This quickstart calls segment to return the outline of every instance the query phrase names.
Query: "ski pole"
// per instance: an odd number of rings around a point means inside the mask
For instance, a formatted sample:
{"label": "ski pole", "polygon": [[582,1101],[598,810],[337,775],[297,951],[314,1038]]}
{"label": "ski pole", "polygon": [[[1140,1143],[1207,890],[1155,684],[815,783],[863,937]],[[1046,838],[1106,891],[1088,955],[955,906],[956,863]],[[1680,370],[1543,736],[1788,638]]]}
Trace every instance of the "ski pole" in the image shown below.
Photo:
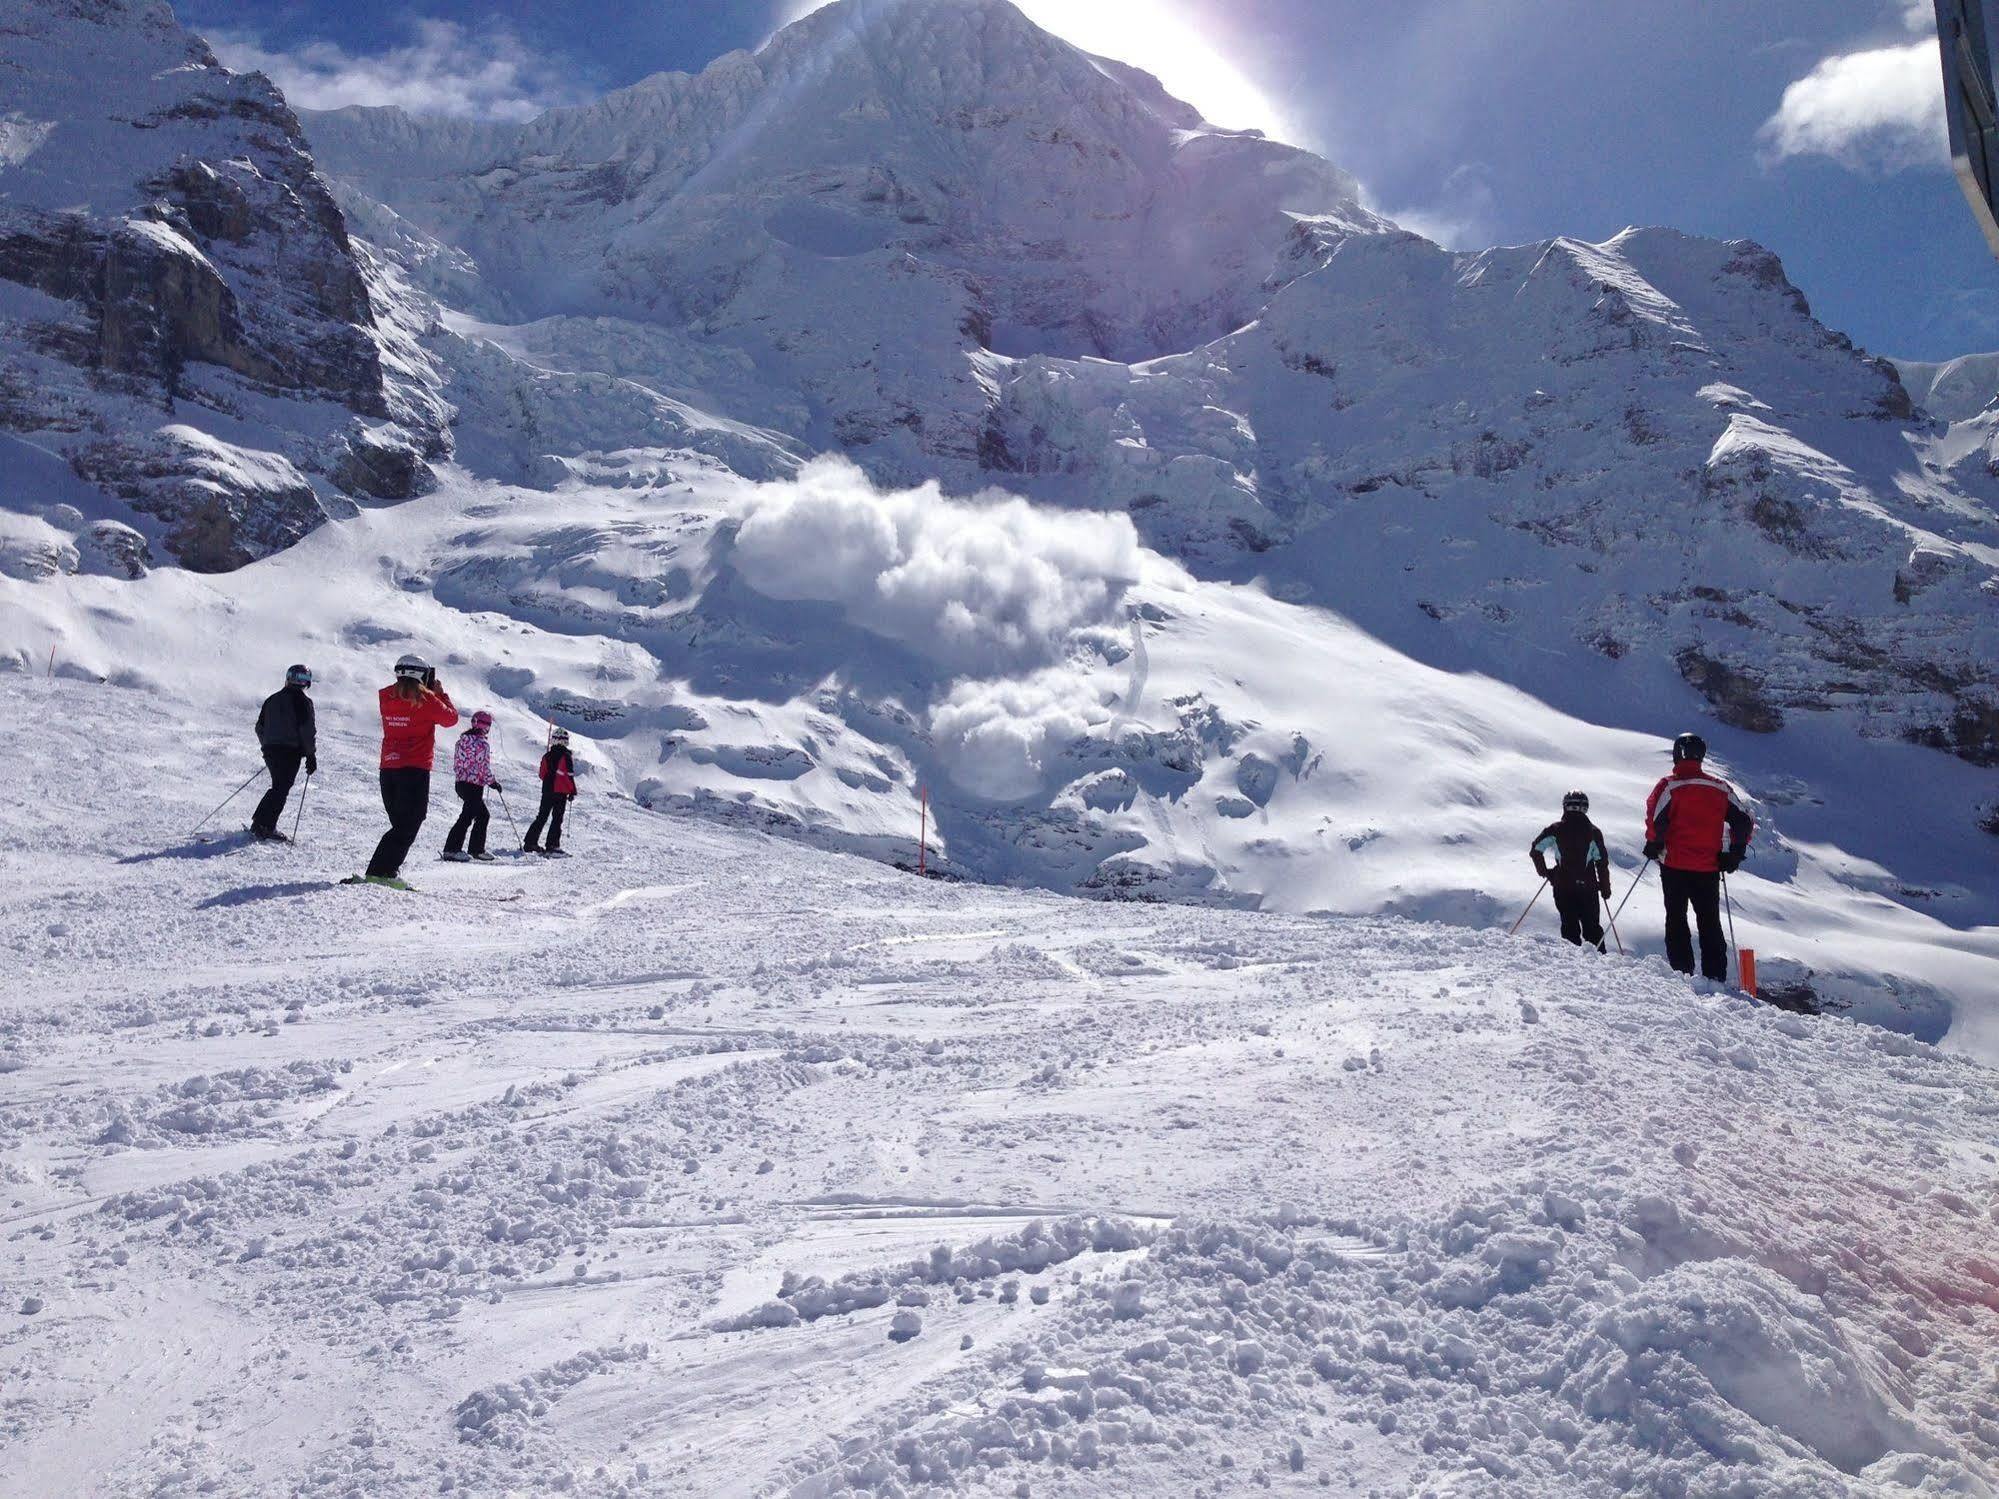
{"label": "ski pole", "polygon": [[1511,936],[1517,933],[1527,916],[1538,902],[1539,897],[1547,888],[1549,881],[1545,876],[1531,900],[1510,929],[1508,935]]}
{"label": "ski pole", "polygon": [[500,798],[503,809],[513,833],[514,841],[517,847],[523,842],[517,825],[513,819],[502,788],[495,784],[495,790]]}
{"label": "ski pole", "polygon": [[260,769],[252,772],[246,780],[189,831],[187,836],[191,837],[198,832],[263,773]]}
{"label": "ski pole", "polygon": [[294,831],[292,838],[294,845],[296,845],[312,777],[309,771],[301,789],[300,798],[295,818]]}
{"label": "ski pole", "polygon": [[1616,915],[1621,914],[1624,907],[1645,877],[1654,861],[1648,859],[1639,876],[1634,879],[1625,896],[1619,903],[1617,908],[1611,915],[1611,921],[1614,929]]}
{"label": "ski pole", "polygon": [[1729,944],[1731,952],[1738,952],[1739,948],[1736,939],[1732,913],[1732,902],[1729,895],[1726,873],[1722,873],[1720,880],[1728,922],[1729,938]]}
{"label": "ski pole", "polygon": [[[1629,956],[1623,945],[1615,923],[1614,915],[1610,915],[1609,923],[1610,929],[1617,946],[1620,956]],[[1610,914],[1608,897],[1604,897],[1603,902],[1607,914]]]}

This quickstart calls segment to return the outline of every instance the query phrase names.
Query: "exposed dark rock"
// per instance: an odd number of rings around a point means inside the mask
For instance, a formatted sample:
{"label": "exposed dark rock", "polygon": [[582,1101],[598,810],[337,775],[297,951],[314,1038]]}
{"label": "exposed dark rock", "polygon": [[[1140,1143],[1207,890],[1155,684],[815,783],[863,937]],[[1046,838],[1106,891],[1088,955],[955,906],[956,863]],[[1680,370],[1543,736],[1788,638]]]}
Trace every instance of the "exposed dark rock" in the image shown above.
{"label": "exposed dark rock", "polygon": [[136,579],[145,576],[153,564],[152,552],[144,536],[131,527],[115,521],[105,520],[93,524],[77,541],[83,572]]}
{"label": "exposed dark rock", "polygon": [[1897,602],[1906,605],[1918,594],[1940,582],[1949,573],[1952,560],[1948,554],[1929,548],[1919,547],[1912,551],[1907,561],[1896,573],[1894,584],[1894,596]]}
{"label": "exposed dark rock", "polygon": [[1999,702],[1975,697],[1959,698],[1954,714],[1946,721],[1916,726],[1905,736],[1912,742],[1947,751],[1976,765],[1991,767],[1999,766]]}
{"label": "exposed dark rock", "polygon": [[1757,494],[1747,508],[1748,519],[1771,541],[1797,555],[1818,559],[1829,559],[1840,555],[1840,548],[1815,532],[1808,511],[1795,500],[1766,490]]}
{"label": "exposed dark rock", "polygon": [[248,453],[208,439],[186,428],[168,428],[142,441],[105,441],[76,452],[71,460],[79,475],[128,501],[136,512],[161,523],[165,548],[188,569],[200,572],[228,571],[293,544],[326,520],[327,514],[312,486],[292,465],[273,455]]}
{"label": "exposed dark rock", "polygon": [[355,435],[333,471],[333,481],[346,491],[382,500],[401,501],[428,493],[435,487],[436,478],[416,440],[400,429],[365,429]]}
{"label": "exposed dark rock", "polygon": [[1773,733],[1784,725],[1783,712],[1766,697],[1762,679],[1745,670],[1725,662],[1696,647],[1686,647],[1676,655],[1676,664],[1683,678],[1711,704],[1719,720],[1729,726],[1757,733]]}
{"label": "exposed dark rock", "polygon": [[1239,516],[1230,518],[1228,525],[1229,535],[1237,546],[1252,553],[1268,552],[1275,543],[1269,535],[1245,518]]}
{"label": "exposed dark rock", "polygon": [[1902,381],[1898,369],[1890,360],[1875,358],[1869,361],[1873,368],[1882,375],[1887,383],[1887,389],[1882,393],[1870,415],[1882,420],[1911,421],[1916,418],[1917,410],[1915,403]]}

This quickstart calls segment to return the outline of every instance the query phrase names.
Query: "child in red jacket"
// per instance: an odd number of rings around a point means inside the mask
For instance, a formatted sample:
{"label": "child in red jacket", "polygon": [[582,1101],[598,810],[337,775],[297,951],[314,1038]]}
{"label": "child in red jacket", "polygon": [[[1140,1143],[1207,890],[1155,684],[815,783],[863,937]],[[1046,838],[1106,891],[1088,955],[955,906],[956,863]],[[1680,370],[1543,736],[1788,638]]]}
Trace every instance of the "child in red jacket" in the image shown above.
{"label": "child in red jacket", "polygon": [[[567,857],[560,846],[566,806],[577,795],[573,761],[567,730],[557,728],[552,733],[550,746],[542,758],[539,773],[543,788],[540,806],[526,833],[523,851],[553,857]],[[540,842],[545,825],[548,831],[546,846]]]}

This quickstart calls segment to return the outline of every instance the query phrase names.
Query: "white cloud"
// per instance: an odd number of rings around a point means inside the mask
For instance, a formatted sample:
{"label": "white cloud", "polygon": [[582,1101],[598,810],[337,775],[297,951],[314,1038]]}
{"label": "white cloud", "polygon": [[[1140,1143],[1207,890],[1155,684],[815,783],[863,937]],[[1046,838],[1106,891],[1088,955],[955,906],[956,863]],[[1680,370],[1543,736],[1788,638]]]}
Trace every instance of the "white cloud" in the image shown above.
{"label": "white cloud", "polygon": [[1449,174],[1437,199],[1428,205],[1383,211],[1399,225],[1451,250],[1482,249],[1494,243],[1497,201],[1489,169],[1480,163],[1463,163]]}
{"label": "white cloud", "polygon": [[907,645],[957,673],[1020,671],[1059,660],[1074,632],[1113,620],[1139,567],[1136,532],[1126,516],[1054,510],[995,494],[971,500],[946,499],[934,483],[909,491],[882,492],[850,461],[834,455],[813,461],[792,481],[757,487],[736,537],[733,562],[747,584],[769,598],[836,603],[860,627]]}
{"label": "white cloud", "polygon": [[533,53],[511,30],[495,25],[476,31],[446,20],[418,20],[411,43],[371,55],[356,55],[331,42],[311,42],[290,50],[271,50],[247,34],[210,32],[208,41],[224,64],[238,71],[261,71],[273,80],[295,108],[322,110],[354,105],[396,105],[413,113],[490,120],[529,119],[552,105],[577,101],[580,96],[561,79],[554,60]]}
{"label": "white cloud", "polygon": [[1031,797],[1043,788],[1054,760],[1071,744],[1111,717],[1086,677],[1070,668],[1054,667],[1020,679],[959,683],[931,715],[933,749],[953,781],[971,793],[993,800],[1011,801]]}
{"label": "white cloud", "polygon": [[1948,155],[1939,48],[1934,39],[1831,56],[1787,88],[1777,112],[1763,125],[1760,136],[1766,161],[1778,161],[1805,155],[1822,155],[1852,168],[1889,171],[1944,164]]}

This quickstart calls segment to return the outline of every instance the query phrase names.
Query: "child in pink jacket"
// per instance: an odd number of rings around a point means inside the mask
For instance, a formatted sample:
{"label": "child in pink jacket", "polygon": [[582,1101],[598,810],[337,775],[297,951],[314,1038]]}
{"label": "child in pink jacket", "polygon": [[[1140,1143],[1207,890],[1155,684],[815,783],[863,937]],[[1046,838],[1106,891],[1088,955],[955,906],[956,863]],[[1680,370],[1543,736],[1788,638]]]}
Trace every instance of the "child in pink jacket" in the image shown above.
{"label": "child in pink jacket", "polygon": [[[493,856],[486,851],[486,838],[490,816],[484,797],[486,788],[501,789],[491,770],[489,733],[493,720],[491,713],[482,710],[474,714],[469,728],[458,738],[453,757],[455,787],[463,806],[447,837],[442,858],[451,862],[493,862]],[[470,835],[470,849],[466,852],[467,831]]]}

